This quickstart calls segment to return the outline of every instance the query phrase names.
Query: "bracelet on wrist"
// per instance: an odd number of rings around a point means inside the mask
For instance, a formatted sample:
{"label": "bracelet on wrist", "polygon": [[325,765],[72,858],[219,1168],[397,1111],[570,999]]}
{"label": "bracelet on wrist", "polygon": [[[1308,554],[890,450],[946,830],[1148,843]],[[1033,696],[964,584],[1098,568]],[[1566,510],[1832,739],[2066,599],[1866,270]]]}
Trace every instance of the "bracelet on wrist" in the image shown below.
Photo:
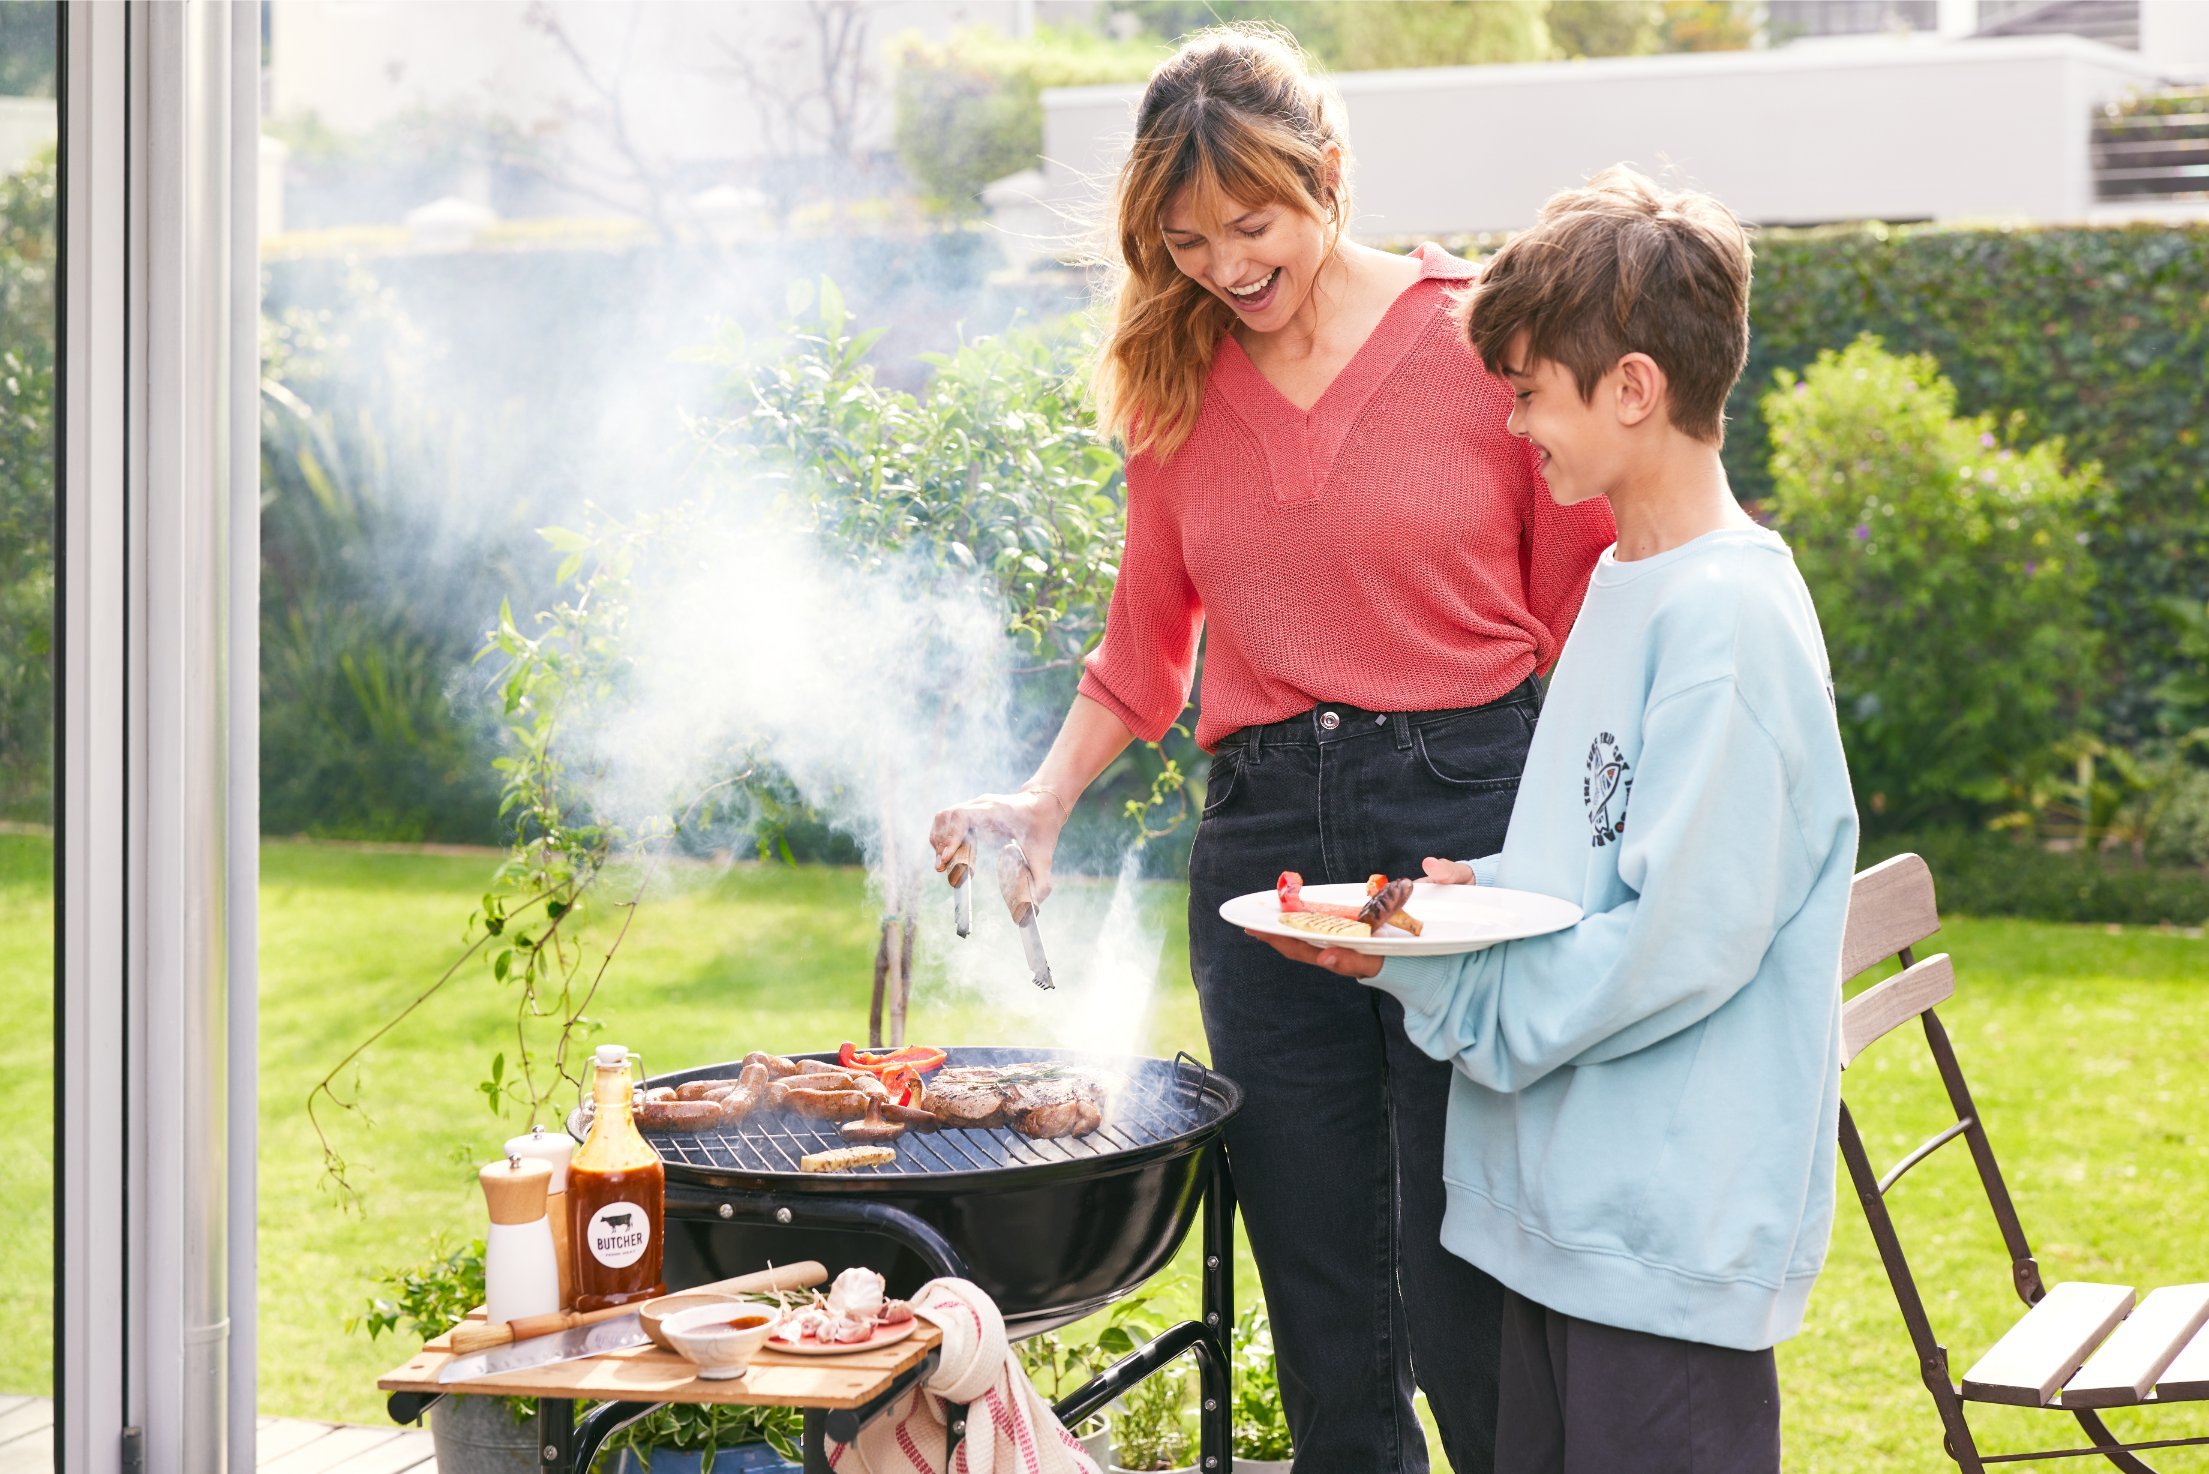
{"label": "bracelet on wrist", "polygon": [[1047,795],[1057,803],[1060,809],[1062,824],[1070,817],[1071,805],[1062,795],[1048,785],[1040,784],[1029,784],[1022,787],[1021,792]]}

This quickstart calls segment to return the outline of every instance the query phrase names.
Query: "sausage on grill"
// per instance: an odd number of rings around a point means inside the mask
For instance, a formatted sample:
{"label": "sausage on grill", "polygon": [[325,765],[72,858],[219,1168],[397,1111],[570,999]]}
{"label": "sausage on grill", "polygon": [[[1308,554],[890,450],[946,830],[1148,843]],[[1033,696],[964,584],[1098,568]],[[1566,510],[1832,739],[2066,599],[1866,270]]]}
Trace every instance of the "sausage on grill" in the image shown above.
{"label": "sausage on grill", "polygon": [[810,1120],[847,1121],[859,1119],[867,1114],[868,1097],[858,1090],[816,1090],[791,1086],[784,1089],[782,1099],[784,1108]]}

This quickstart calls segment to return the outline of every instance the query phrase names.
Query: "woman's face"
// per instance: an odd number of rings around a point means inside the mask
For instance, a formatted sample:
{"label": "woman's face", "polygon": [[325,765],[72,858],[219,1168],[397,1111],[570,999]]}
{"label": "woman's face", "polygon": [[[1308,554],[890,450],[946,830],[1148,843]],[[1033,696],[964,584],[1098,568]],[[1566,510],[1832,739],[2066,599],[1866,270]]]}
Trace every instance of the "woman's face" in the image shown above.
{"label": "woman's face", "polygon": [[1331,254],[1328,231],[1323,222],[1299,207],[1284,202],[1252,203],[1221,199],[1213,210],[1201,210],[1186,187],[1172,198],[1161,222],[1163,238],[1176,267],[1234,309],[1243,325],[1256,332],[1270,332],[1286,326],[1305,308],[1320,271]]}

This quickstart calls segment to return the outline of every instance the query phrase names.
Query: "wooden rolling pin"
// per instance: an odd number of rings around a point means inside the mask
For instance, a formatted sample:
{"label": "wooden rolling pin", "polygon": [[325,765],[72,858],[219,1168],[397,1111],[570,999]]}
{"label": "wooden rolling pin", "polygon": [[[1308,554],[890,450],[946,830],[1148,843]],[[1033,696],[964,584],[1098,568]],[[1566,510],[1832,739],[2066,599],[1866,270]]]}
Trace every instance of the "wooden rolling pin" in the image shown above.
{"label": "wooden rolling pin", "polygon": [[[450,1331],[450,1350],[456,1355],[464,1355],[637,1312],[648,1300],[586,1313],[568,1311],[496,1323],[465,1322]],[[818,1261],[805,1261],[693,1287],[673,1293],[711,1293],[734,1294],[808,1289],[828,1281],[826,1267]]]}

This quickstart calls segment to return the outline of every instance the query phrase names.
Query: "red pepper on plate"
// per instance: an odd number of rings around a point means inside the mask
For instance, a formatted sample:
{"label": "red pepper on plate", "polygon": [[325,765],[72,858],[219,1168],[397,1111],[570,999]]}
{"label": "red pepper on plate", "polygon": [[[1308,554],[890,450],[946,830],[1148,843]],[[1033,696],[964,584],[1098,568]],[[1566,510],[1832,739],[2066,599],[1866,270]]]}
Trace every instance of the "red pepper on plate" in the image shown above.
{"label": "red pepper on plate", "polygon": [[1299,872],[1283,871],[1277,881],[1276,887],[1280,910],[1284,912],[1305,912],[1335,916],[1358,920],[1360,907],[1306,900],[1301,895],[1303,879]]}

